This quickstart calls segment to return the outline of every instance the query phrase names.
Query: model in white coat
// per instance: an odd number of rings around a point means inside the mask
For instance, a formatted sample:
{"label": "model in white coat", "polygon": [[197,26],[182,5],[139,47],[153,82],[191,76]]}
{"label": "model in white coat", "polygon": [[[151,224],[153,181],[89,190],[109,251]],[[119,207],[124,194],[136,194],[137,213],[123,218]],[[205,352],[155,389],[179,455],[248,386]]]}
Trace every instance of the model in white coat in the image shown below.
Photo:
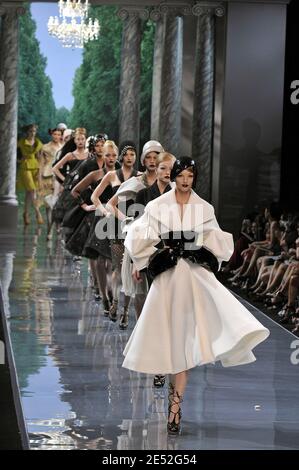
{"label": "model in white coat", "polygon": [[[256,359],[251,350],[268,337],[269,332],[216,278],[214,272],[220,269],[222,261],[228,261],[233,251],[233,239],[231,234],[221,230],[216,220],[213,206],[198,196],[193,190],[196,177],[196,163],[188,157],[182,157],[176,161],[171,173],[171,178],[176,184],[175,188],[151,202],[146,207],[144,215],[129,227],[125,245],[137,269],[141,270],[148,267],[155,277],[152,283],[140,317],[125,348],[123,367],[143,373],[157,374],[161,371],[171,375],[170,383],[168,433],[179,434],[181,414],[180,406],[187,381],[187,371],[195,366],[220,361],[225,367],[251,363]],[[163,244],[165,249],[158,250]]]}

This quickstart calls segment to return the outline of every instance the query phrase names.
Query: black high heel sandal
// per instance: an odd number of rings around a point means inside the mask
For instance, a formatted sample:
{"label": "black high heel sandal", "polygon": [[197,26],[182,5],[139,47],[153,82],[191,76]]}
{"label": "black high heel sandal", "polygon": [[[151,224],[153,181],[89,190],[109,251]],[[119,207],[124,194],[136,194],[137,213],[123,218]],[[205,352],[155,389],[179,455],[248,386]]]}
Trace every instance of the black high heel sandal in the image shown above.
{"label": "black high heel sandal", "polygon": [[108,292],[108,298],[111,305],[113,301],[113,295],[112,290],[109,289]]}
{"label": "black high heel sandal", "polygon": [[110,308],[109,313],[109,317],[111,321],[116,322],[117,318],[118,305],[118,301],[117,300],[113,300],[113,302]]}
{"label": "black high heel sandal", "polygon": [[120,316],[119,327],[119,328],[123,330],[127,329],[129,321],[129,317],[128,314],[129,308],[128,307],[124,308],[124,313]]}
{"label": "black high heel sandal", "polygon": [[153,383],[154,387],[158,388],[162,388],[165,384],[165,376],[163,375],[155,375],[154,380],[153,378]]}
{"label": "black high heel sandal", "polygon": [[94,298],[96,301],[100,301],[101,299],[101,297],[100,292],[98,287],[95,287],[94,290]]}
{"label": "black high heel sandal", "polygon": [[[172,386],[172,390],[169,391],[169,395],[170,403],[168,409],[168,417],[167,430],[169,435],[171,435],[175,436],[180,434],[181,430],[181,425],[180,423],[182,415],[181,410],[179,405],[183,402],[183,400],[182,396],[177,393]],[[173,406],[178,406],[178,411],[175,412],[171,410]],[[171,415],[172,413],[173,417],[172,421],[169,421]],[[177,417],[178,415],[178,419],[177,421]]]}
{"label": "black high heel sandal", "polygon": [[103,299],[104,315],[104,316],[108,317],[109,315],[109,311],[111,307],[109,302],[108,298],[104,299]]}

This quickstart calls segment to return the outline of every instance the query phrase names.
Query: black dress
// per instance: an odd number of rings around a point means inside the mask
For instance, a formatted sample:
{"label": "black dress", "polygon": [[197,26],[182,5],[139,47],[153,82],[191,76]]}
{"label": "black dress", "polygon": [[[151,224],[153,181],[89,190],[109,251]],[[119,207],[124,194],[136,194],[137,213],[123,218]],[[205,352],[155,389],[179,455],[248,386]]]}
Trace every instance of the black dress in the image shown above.
{"label": "black dress", "polygon": [[[95,230],[98,223],[105,218],[102,216],[95,215],[93,211],[93,218],[91,226],[82,251],[82,255],[90,259],[97,259],[100,255],[111,260],[111,249],[109,239],[105,238],[101,239],[97,237]],[[113,191],[111,186],[108,186],[103,192],[101,196],[101,202],[105,204],[110,200],[113,195]],[[100,181],[95,186],[97,186]]]}
{"label": "black dress", "polygon": [[69,170],[67,174],[63,183],[64,188],[59,197],[56,203],[53,208],[52,218],[53,222],[59,223],[59,224],[63,222],[63,219],[67,211],[71,209],[77,205],[75,198],[71,195],[71,191],[73,188],[79,181],[76,177],[78,173],[78,169],[85,160],[79,160],[74,157],[74,159],[69,161],[67,164]]}
{"label": "black dress", "polygon": [[[91,259],[96,259],[100,254],[91,251],[89,254],[89,252],[85,253],[84,249],[87,241],[94,225],[95,219],[95,211],[89,212],[86,211],[77,205],[78,213],[73,215],[75,220],[76,216],[79,221],[76,227],[72,232],[67,239],[66,244],[66,248],[71,254],[79,256],[83,255],[84,256]],[[88,189],[81,193],[80,203],[82,203],[82,199],[88,205],[92,204],[91,197],[93,192],[98,185],[102,178],[97,181],[91,184]],[[103,191],[104,197],[108,198],[107,202],[110,198],[111,191]],[[68,214],[70,219],[71,212],[70,210]],[[78,201],[75,197],[74,199],[78,205]],[[103,172],[105,174],[108,172],[104,169]],[[107,190],[111,189],[108,186]],[[109,251],[109,245],[108,248]]]}
{"label": "black dress", "polygon": [[[111,243],[120,243],[123,241],[119,239],[119,235],[121,232],[120,221],[114,217],[107,218],[103,216],[98,216],[96,215],[94,219],[87,239],[82,254],[88,258],[95,259],[99,256],[101,256],[112,260]],[[117,191],[120,185],[112,187],[109,185],[101,195],[101,202],[105,204],[110,200]],[[99,223],[104,226],[107,222],[106,228],[107,236],[99,238],[96,233],[96,226],[100,227]],[[121,183],[124,183],[124,176],[122,170],[118,169],[116,173]],[[137,171],[133,169],[131,176],[137,176]]]}
{"label": "black dress", "polygon": [[[156,182],[150,186],[139,191],[137,194],[135,203],[139,205],[145,207],[151,201],[162,195],[161,194],[156,180]],[[171,186],[168,184],[165,189],[163,194],[171,190]],[[144,209],[143,212],[137,215],[141,216],[144,213]]]}

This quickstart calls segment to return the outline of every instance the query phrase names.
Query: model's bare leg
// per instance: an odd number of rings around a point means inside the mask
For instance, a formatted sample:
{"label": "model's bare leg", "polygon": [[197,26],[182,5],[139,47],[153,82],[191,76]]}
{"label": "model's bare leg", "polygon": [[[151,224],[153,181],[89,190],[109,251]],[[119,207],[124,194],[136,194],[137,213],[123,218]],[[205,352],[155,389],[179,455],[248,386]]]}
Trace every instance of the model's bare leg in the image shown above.
{"label": "model's bare leg", "polygon": [[108,296],[110,303],[111,303],[113,299],[112,288],[112,280],[111,282],[112,274],[112,263],[110,259],[106,259],[105,268],[106,273],[107,291]]}
{"label": "model's bare leg", "polygon": [[96,288],[98,284],[97,283],[97,273],[96,264],[97,260],[89,259],[89,263],[91,274],[93,284],[93,288],[94,287]]}
{"label": "model's bare leg", "polygon": [[47,238],[49,241],[52,237],[51,230],[52,232],[52,224],[53,226],[52,219],[52,209],[50,207],[46,207],[47,226]]}
{"label": "model's bare leg", "polygon": [[[124,244],[119,241],[113,241],[111,244],[112,261],[113,269],[111,281],[112,285],[113,301],[112,307],[110,309],[109,313],[109,317],[112,321],[116,321],[117,317],[117,312],[120,293],[122,283],[121,282],[121,270],[123,258],[124,250]],[[130,300],[130,296],[125,296],[124,301],[124,311],[120,318],[120,328],[125,329],[128,325],[128,311]]]}
{"label": "model's bare leg", "polygon": [[181,396],[183,396],[187,382],[188,376],[188,371],[184,371],[177,374],[175,374],[175,382],[174,387],[175,385],[175,391]]}
{"label": "model's bare leg", "polygon": [[121,277],[120,273],[116,270],[113,270],[111,278],[112,290],[113,297],[113,301],[114,301],[118,302],[120,294],[121,284]]}
{"label": "model's bare leg", "polygon": [[179,424],[180,424],[181,413],[180,412],[180,405],[182,401],[184,392],[186,387],[188,376],[188,371],[184,371],[170,377],[170,384],[169,403],[168,426],[168,432],[175,434],[179,433],[180,428]]}
{"label": "model's bare leg", "polygon": [[111,261],[100,255],[96,261],[96,272],[97,284],[99,287],[102,297],[102,301],[104,309],[104,315],[107,316],[109,315],[109,311],[111,307],[112,298],[111,283]]}
{"label": "model's bare leg", "polygon": [[103,300],[108,300],[107,297],[107,283],[106,264],[106,260],[103,256],[99,256],[97,260],[96,261],[96,269],[97,283],[101,292]]}
{"label": "model's bare leg", "polygon": [[33,203],[34,191],[27,191],[25,192],[24,211],[29,213],[30,207]]}
{"label": "model's bare leg", "polygon": [[24,221],[25,225],[28,225],[30,222],[30,207],[34,205],[35,191],[27,191],[25,192],[24,211]]}

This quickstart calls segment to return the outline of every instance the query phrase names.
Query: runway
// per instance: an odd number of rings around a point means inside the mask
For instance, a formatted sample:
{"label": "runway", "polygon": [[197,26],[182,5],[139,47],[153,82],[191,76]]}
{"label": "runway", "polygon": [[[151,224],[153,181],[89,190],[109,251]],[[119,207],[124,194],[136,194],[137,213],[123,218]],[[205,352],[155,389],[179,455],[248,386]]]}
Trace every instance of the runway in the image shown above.
{"label": "runway", "polygon": [[178,437],[168,437],[166,431],[167,407],[167,388],[157,390],[152,387],[152,376],[131,372],[121,367],[123,350],[134,324],[134,311],[131,307],[129,330],[123,331],[104,316],[101,303],[94,300],[89,278],[87,260],[74,261],[64,250],[59,237],[46,243],[44,230],[30,227],[27,234],[19,230],[16,253],[7,251],[2,243],[1,256],[1,278],[9,316],[9,323],[24,412],[30,438],[31,449],[147,449],[153,450],[228,449],[299,449],[299,410],[298,401],[299,379],[299,340],[255,308],[246,303],[246,307],[271,331],[270,337],[255,349],[256,362],[245,366],[225,369],[219,364],[200,367],[191,370],[183,405],[183,419],[182,434]]}

